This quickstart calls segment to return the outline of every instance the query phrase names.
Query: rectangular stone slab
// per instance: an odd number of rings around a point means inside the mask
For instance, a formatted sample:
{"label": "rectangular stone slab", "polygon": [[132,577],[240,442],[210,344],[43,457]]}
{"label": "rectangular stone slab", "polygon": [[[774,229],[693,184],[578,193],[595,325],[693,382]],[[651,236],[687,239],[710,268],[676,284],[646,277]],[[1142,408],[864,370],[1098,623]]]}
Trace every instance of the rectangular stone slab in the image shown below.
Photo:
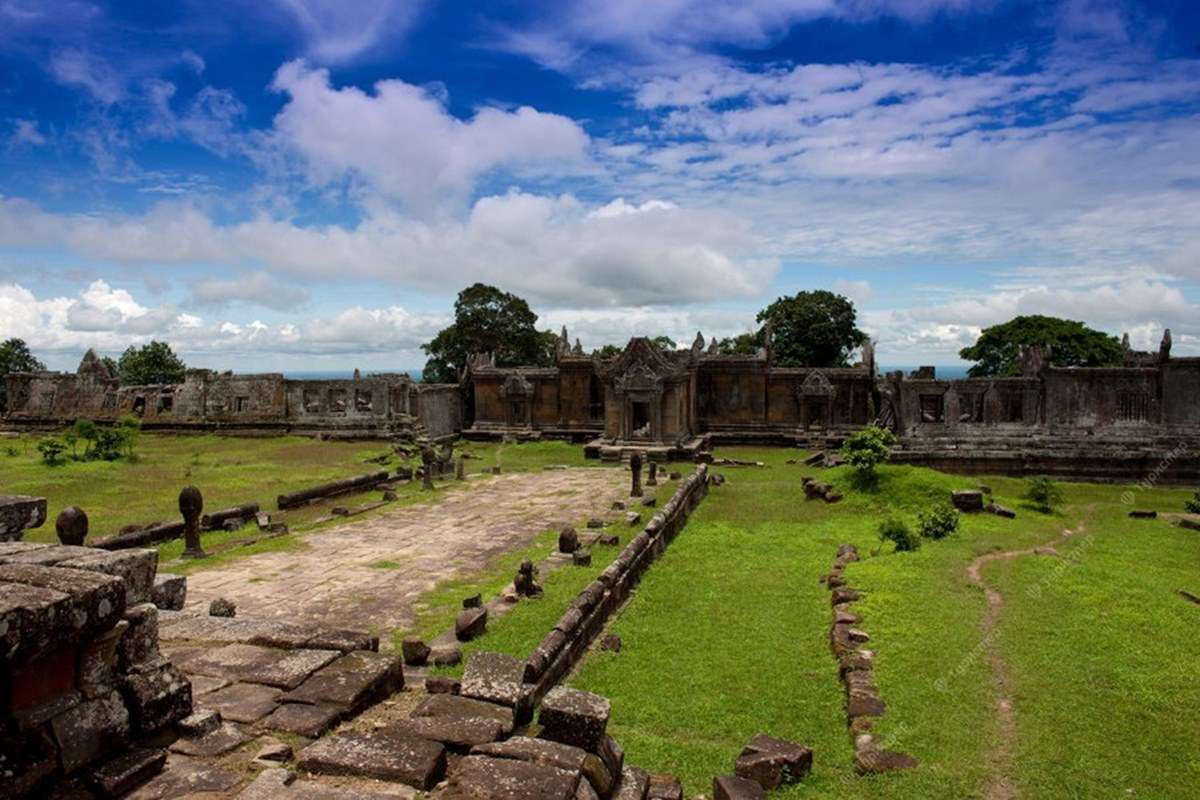
{"label": "rectangular stone slab", "polygon": [[368,651],[357,651],[342,656],[315,672],[297,688],[287,694],[286,700],[292,702],[335,705],[353,714],[370,703],[387,697],[404,687],[402,662],[400,658]]}
{"label": "rectangular stone slab", "polygon": [[421,790],[430,790],[441,780],[446,768],[445,747],[439,743],[384,729],[367,733],[349,732],[327,737],[311,745],[300,752],[297,762],[299,768],[312,773],[366,777],[382,780],[400,782]]}
{"label": "rectangular stone slab", "polygon": [[490,800],[574,800],[580,779],[578,774],[545,765],[509,759],[497,759],[473,755],[462,759],[452,776],[451,787],[459,790],[468,796],[486,797]]}
{"label": "rectangular stone slab", "polygon": [[47,502],[45,498],[15,495],[0,495],[0,541],[18,541],[26,529],[41,527],[47,516]]}
{"label": "rectangular stone slab", "polygon": [[473,717],[491,719],[501,722],[504,726],[504,734],[511,734],[515,723],[513,709],[487,702],[449,694],[433,694],[423,701],[411,715],[415,717]]}
{"label": "rectangular stone slab", "polygon": [[0,553],[0,564],[29,564],[45,566],[54,566],[71,559],[90,554],[95,551],[91,548],[63,545],[43,545],[43,546],[5,553]]}
{"label": "rectangular stone slab", "polygon": [[393,724],[387,730],[440,742],[460,752],[464,752],[475,746],[495,742],[503,736],[504,724],[497,720],[478,717],[412,717]]}
{"label": "rectangular stone slab", "polygon": [[196,699],[195,703],[199,708],[218,710],[223,718],[234,722],[249,723],[255,722],[269,715],[278,707],[282,692],[275,688],[256,684],[236,683],[209,693]]}
{"label": "rectangular stone slab", "polygon": [[265,684],[285,689],[293,689],[302,684],[313,672],[334,660],[338,655],[337,651],[314,650],[284,650],[245,644],[231,644],[212,650],[203,650],[179,661],[180,667],[187,672],[240,681]]}
{"label": "rectangular stone slab", "polygon": [[55,590],[15,583],[0,583],[0,664],[14,665],[26,662],[43,652],[52,641],[72,638],[74,629],[70,621],[73,602],[69,596]]}

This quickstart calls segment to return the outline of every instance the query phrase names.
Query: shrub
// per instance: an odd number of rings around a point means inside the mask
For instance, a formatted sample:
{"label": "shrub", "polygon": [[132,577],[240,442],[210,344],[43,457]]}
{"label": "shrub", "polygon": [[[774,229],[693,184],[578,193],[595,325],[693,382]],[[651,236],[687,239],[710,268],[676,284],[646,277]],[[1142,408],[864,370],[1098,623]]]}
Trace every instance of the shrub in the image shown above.
{"label": "shrub", "polygon": [[119,429],[110,427],[98,429],[89,457],[96,460],[114,461],[120,458],[123,452],[124,440]]}
{"label": "shrub", "polygon": [[67,449],[66,444],[60,440],[52,437],[47,437],[38,442],[37,447],[42,459],[43,463],[49,466],[55,466],[63,462],[63,455]]}
{"label": "shrub", "polygon": [[914,551],[920,547],[920,539],[903,520],[896,518],[890,518],[881,523],[879,530],[879,536],[882,541],[890,541],[894,543],[896,551]]}
{"label": "shrub", "polygon": [[141,428],[141,421],[137,418],[131,415],[127,415],[120,418],[117,423],[117,430],[121,438],[121,443],[125,451],[127,457],[131,460],[136,460],[136,456],[134,450],[140,436]]}
{"label": "shrub", "polygon": [[876,466],[887,460],[891,447],[897,442],[894,434],[889,430],[873,425],[869,425],[849,436],[843,444],[840,452],[845,461],[856,469],[861,477],[867,479],[873,478]]}
{"label": "shrub", "polygon": [[1185,508],[1189,513],[1200,514],[1200,490],[1197,490],[1191,500],[1186,501]]}
{"label": "shrub", "polygon": [[953,506],[946,504],[940,504],[918,514],[918,526],[921,537],[931,539],[940,540],[957,531],[960,519],[959,513]]}
{"label": "shrub", "polygon": [[1037,510],[1043,513],[1050,513],[1054,507],[1060,505],[1064,500],[1061,490],[1053,480],[1045,476],[1039,476],[1028,479],[1025,493],[1022,497],[1032,503]]}
{"label": "shrub", "polygon": [[84,458],[89,458],[91,454],[92,444],[96,439],[97,435],[98,427],[94,421],[87,419],[81,418],[76,420],[69,432],[78,440],[86,442],[88,446],[85,450]]}

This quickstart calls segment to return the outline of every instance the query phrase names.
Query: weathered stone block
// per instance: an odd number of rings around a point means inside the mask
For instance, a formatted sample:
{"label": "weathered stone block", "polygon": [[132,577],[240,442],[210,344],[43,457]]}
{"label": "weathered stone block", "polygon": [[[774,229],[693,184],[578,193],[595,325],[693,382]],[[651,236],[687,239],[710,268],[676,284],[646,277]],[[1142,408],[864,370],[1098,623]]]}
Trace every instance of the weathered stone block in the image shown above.
{"label": "weathered stone block", "polygon": [[649,786],[649,776],[644,770],[634,767],[625,767],[621,774],[620,780],[614,792],[612,800],[646,800]]}
{"label": "weathered stone block", "polygon": [[766,796],[763,787],[754,781],[735,776],[717,776],[713,782],[713,792],[714,800],[764,800]]}
{"label": "weathered stone block", "polygon": [[157,568],[157,551],[153,549],[129,549],[116,551],[94,550],[88,555],[62,562],[60,566],[65,568],[87,570],[117,576],[126,583],[126,601],[128,605],[150,601]]}
{"label": "weathered stone block", "polygon": [[414,637],[406,637],[402,643],[402,653],[405,664],[411,666],[422,666],[426,664],[430,655],[431,651],[429,647],[422,639]]}
{"label": "weathered stone block", "polygon": [[487,756],[493,758],[506,758],[558,768],[569,772],[582,773],[588,754],[580,748],[544,739],[516,736],[505,741],[481,745],[472,749],[472,754]]}
{"label": "weathered stone block", "polygon": [[338,707],[295,703],[284,703],[261,723],[269,729],[285,731],[302,735],[311,738],[319,737],[336,725],[345,713]]}
{"label": "weathered stone block", "polygon": [[126,675],[123,682],[124,693],[133,717],[134,729],[140,733],[152,733],[189,716],[193,711],[190,681],[172,664],[166,663],[160,668],[147,672]]}
{"label": "weathered stone block", "polygon": [[181,660],[179,665],[190,673],[270,685],[290,690],[296,688],[314,672],[339,657],[339,651],[306,649],[286,650],[236,643],[212,650],[205,650]]}
{"label": "weathered stone block", "polygon": [[163,660],[159,648],[158,609],[153,604],[148,602],[132,606],[126,612],[124,620],[127,624],[125,634],[121,637],[118,648],[119,661],[122,672],[153,668],[161,665]]}
{"label": "weathered stone block", "polygon": [[511,656],[489,652],[479,652],[472,655],[465,667],[461,687],[461,696],[485,701],[516,709],[520,702],[525,663]]}
{"label": "weathered stone block", "polygon": [[368,733],[348,732],[324,738],[301,751],[297,762],[300,769],[313,773],[358,776],[400,782],[421,790],[430,790],[440,781],[445,772],[446,762],[445,748],[442,744],[385,729]]}
{"label": "weathered stone block", "polygon": [[60,751],[63,770],[71,773],[123,745],[129,736],[130,728],[129,714],[118,692],[114,691],[107,696],[83,702],[52,719],[51,726]]}
{"label": "weathered stone block", "polygon": [[256,722],[270,714],[279,706],[282,692],[277,689],[257,684],[236,683],[229,686],[207,694],[195,701],[199,707],[217,711],[223,719],[244,723]]}
{"label": "weathered stone block", "polygon": [[151,592],[151,602],[160,609],[167,610],[182,610],[186,601],[187,581],[186,577],[169,573],[160,573],[156,575]]}
{"label": "weathered stone block", "polygon": [[437,694],[427,698],[414,710],[412,716],[417,717],[450,717],[490,719],[501,723],[505,736],[512,733],[515,722],[513,709],[505,706],[450,694]]}
{"label": "weathered stone block", "polygon": [[162,771],[168,754],[164,749],[136,748],[113,759],[94,770],[89,777],[91,783],[105,798],[118,798],[123,797]]}
{"label": "weathered stone block", "polygon": [[773,789],[783,785],[797,782],[810,772],[812,767],[812,752],[809,748],[762,734],[755,736],[743,750],[735,764],[735,775],[755,782],[765,789]]}
{"label": "weathered stone block", "polygon": [[486,627],[488,614],[486,608],[479,607],[466,609],[459,613],[455,625],[455,636],[460,641],[469,641],[479,637],[486,631]]}
{"label": "weathered stone block", "polygon": [[450,782],[451,791],[457,790],[467,797],[486,797],[490,800],[573,800],[580,780],[578,773],[574,773],[546,765],[503,758],[490,758],[473,754],[461,760]]}
{"label": "weathered stone block", "polygon": [[217,729],[221,726],[222,720],[220,713],[214,709],[198,709],[188,716],[178,721],[177,730],[183,737],[198,738]]}
{"label": "weathered stone block", "polygon": [[677,777],[666,775],[654,774],[649,776],[649,782],[647,790],[647,800],[683,800],[683,792],[681,783]]}
{"label": "weathered stone block", "polygon": [[611,711],[611,704],[607,699],[595,694],[560,686],[551,690],[543,700],[539,714],[539,721],[543,728],[541,734],[542,738],[580,747],[590,752],[598,752],[605,735],[608,721]]}
{"label": "weathered stone block", "polygon": [[389,726],[389,730],[404,734],[442,743],[454,751],[465,752],[474,746],[497,741],[504,736],[505,724],[497,720],[480,717],[452,716],[424,716],[404,719]]}
{"label": "weathered stone block", "polygon": [[0,542],[20,540],[25,530],[39,527],[45,522],[47,515],[47,502],[45,498],[15,495],[0,495]]}
{"label": "weathered stone block", "polygon": [[379,639],[377,635],[363,631],[344,629],[321,629],[311,636],[304,645],[309,648],[318,649],[338,650],[345,653],[359,650],[377,652],[379,648]]}
{"label": "weathered stone block", "polygon": [[350,713],[355,713],[373,702],[384,699],[404,687],[402,662],[398,657],[367,651],[356,651],[344,655],[315,672],[297,688],[288,693],[284,699],[291,702],[338,706]]}
{"label": "weathered stone block", "polygon": [[439,694],[454,695],[458,695],[461,688],[461,683],[455,679],[445,676],[426,676],[424,683],[425,690],[428,694],[435,695]]}
{"label": "weathered stone block", "polygon": [[118,647],[129,626],[128,621],[122,620],[111,630],[90,641],[81,649],[79,663],[78,686],[86,698],[91,699],[108,694],[117,688],[119,663]]}
{"label": "weathered stone block", "polygon": [[[69,597],[68,604],[53,603],[54,614],[42,620],[49,625],[42,638],[48,644],[62,644],[111,629],[125,611],[126,595],[124,583],[117,577],[93,572],[40,566],[8,564],[0,566],[0,584],[12,583],[51,590]],[[42,601],[48,601],[51,597],[41,594]],[[22,630],[31,630],[23,625]]]}
{"label": "weathered stone block", "polygon": [[11,798],[24,797],[38,784],[56,771],[59,763],[57,749],[45,727],[32,731],[8,735],[0,734],[0,797]]}
{"label": "weathered stone block", "polygon": [[179,738],[168,747],[174,753],[202,758],[215,758],[223,755],[243,745],[252,738],[233,723],[224,723],[216,729],[196,738]]}
{"label": "weathered stone block", "polygon": [[855,767],[857,772],[861,774],[877,774],[914,768],[918,766],[918,760],[903,752],[887,750],[875,750],[870,748],[857,750],[855,756]]}
{"label": "weathered stone block", "polygon": [[951,499],[954,506],[961,511],[968,512],[975,512],[982,511],[984,507],[984,500],[983,493],[978,490],[956,490],[951,492]]}

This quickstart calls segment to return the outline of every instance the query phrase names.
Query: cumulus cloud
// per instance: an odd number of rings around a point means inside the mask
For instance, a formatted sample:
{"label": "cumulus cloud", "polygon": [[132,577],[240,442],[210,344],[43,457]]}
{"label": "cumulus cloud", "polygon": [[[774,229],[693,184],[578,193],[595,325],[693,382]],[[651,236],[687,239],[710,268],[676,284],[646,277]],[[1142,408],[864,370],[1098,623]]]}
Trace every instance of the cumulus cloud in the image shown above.
{"label": "cumulus cloud", "polygon": [[13,131],[9,139],[10,146],[17,147],[23,146],[38,147],[46,143],[46,139],[39,129],[37,121],[28,119],[16,119],[13,124]]}
{"label": "cumulus cloud", "polygon": [[443,100],[424,89],[395,79],[376,82],[370,94],[352,86],[333,88],[327,69],[313,69],[300,60],[280,67],[271,86],[289,97],[274,121],[274,135],[279,145],[299,159],[309,178],[317,185],[340,184],[349,177],[404,203],[411,211],[426,212],[467,195],[478,178],[492,171],[553,167],[561,170],[584,165],[588,136],[572,119],[523,106],[512,111],[489,107],[479,108],[470,120],[460,120],[447,112]]}
{"label": "cumulus cloud", "polygon": [[[759,296],[778,271],[778,260],[753,256],[758,241],[744,221],[719,211],[685,209],[653,199],[636,205],[619,199],[605,206],[591,207],[570,195],[551,197],[514,191],[477,200],[464,220],[419,221],[397,213],[381,212],[354,226],[303,227],[286,220],[263,216],[234,225],[218,225],[198,208],[165,203],[140,216],[53,215],[25,201],[0,199],[0,244],[52,248],[64,244],[79,256],[131,264],[207,264],[244,265],[303,280],[370,279],[434,293],[480,281],[501,285],[532,299],[560,305],[682,304]],[[239,287],[220,280],[199,283],[198,300],[230,297]]]}
{"label": "cumulus cloud", "polygon": [[84,89],[96,100],[105,105],[112,105],[125,97],[125,89],[121,75],[106,61],[85,50],[71,49],[58,52],[51,57],[48,67],[50,73],[60,84]]}
{"label": "cumulus cloud", "polygon": [[235,304],[256,305],[280,311],[294,310],[308,302],[309,293],[299,286],[279,280],[265,272],[261,271],[228,279],[209,278],[195,282],[191,288],[190,305],[219,308]]}

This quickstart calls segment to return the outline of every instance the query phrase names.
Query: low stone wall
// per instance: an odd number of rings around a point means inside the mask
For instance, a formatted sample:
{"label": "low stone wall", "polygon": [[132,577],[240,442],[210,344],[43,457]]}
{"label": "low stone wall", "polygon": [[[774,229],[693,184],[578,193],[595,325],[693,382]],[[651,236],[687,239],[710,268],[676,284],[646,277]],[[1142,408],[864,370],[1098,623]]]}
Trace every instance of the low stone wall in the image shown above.
{"label": "low stone wall", "polygon": [[[134,742],[154,736],[192,712],[192,685],[159,651],[158,610],[153,601],[167,576],[158,576],[155,550],[131,550],[113,553],[91,548],[19,542],[0,543],[0,797],[44,796],[43,789],[64,775],[82,774],[101,792],[109,791],[104,770],[90,770],[108,756],[124,754]],[[166,753],[149,754],[160,764]]]}
{"label": "low stone wall", "polygon": [[608,567],[575,598],[555,625],[525,662],[523,681],[529,704],[536,704],[574,668],[611,617],[619,609],[650,565],[657,559],[686,523],[689,515],[708,491],[708,466],[702,463],[690,476],[683,480],[668,502],[663,504],[641,533],[634,537]]}

